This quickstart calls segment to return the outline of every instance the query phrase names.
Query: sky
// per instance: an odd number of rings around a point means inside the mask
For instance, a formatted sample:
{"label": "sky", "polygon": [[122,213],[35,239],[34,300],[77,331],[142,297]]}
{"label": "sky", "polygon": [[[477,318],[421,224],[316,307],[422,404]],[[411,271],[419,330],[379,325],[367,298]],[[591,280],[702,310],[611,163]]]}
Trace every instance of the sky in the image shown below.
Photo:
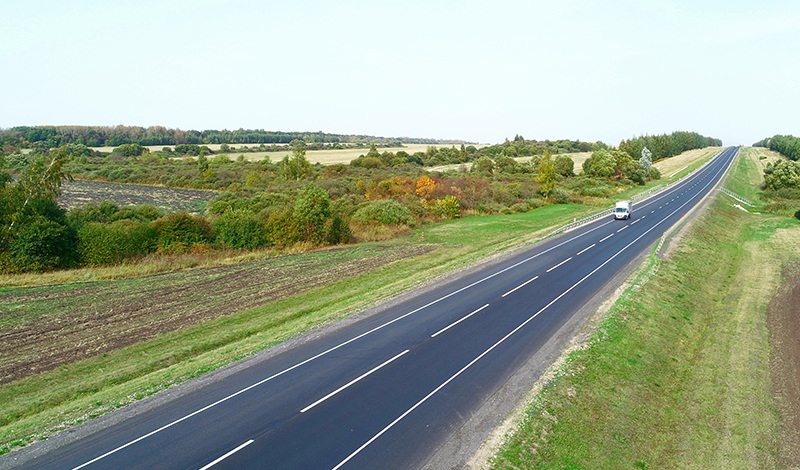
{"label": "sky", "polygon": [[800,134],[800,5],[799,1],[625,1],[621,0],[477,1],[325,1],[305,0],[279,1],[88,1],[0,0],[0,128],[24,125],[157,125],[185,129],[256,129],[464,140],[479,143],[496,143],[519,134],[531,140],[573,139],[617,145],[621,139],[684,130],[722,139],[725,145],[749,144],[775,134]]}

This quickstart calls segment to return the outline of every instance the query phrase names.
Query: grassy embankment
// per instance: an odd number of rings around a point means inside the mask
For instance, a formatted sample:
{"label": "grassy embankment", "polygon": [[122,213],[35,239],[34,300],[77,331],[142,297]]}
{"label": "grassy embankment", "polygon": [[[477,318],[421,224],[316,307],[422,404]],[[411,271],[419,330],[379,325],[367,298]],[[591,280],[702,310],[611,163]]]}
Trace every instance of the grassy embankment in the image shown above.
{"label": "grassy embankment", "polygon": [[[578,205],[553,205],[522,214],[465,218],[424,227],[425,242],[437,245],[438,249],[425,255],[399,261],[367,273],[261,306],[158,336],[152,339],[0,386],[0,453],[113,409],[271,346],[291,337],[335,320],[405,291],[424,281],[473,264],[477,260],[530,242],[544,235],[554,227],[595,212],[598,208]],[[88,281],[115,274],[107,271],[78,272],[67,276],[53,277],[49,281],[61,282]],[[420,229],[410,236],[392,243],[419,243]],[[642,190],[635,188],[616,197],[625,198]],[[70,286],[42,287],[62,290]]]}
{"label": "grassy embankment", "polygon": [[[750,214],[733,207],[731,199],[721,194],[697,221],[671,256],[662,262],[653,257],[605,318],[588,348],[573,353],[554,379],[528,407],[517,428],[494,458],[493,468],[537,468],[568,469],[611,468],[780,468],[776,437],[779,422],[771,392],[769,334],[766,322],[766,307],[781,281],[781,266],[800,257],[799,245],[786,242],[800,236],[800,223],[784,217]],[[760,180],[758,153],[745,148],[732,168],[726,187],[756,202]]]}

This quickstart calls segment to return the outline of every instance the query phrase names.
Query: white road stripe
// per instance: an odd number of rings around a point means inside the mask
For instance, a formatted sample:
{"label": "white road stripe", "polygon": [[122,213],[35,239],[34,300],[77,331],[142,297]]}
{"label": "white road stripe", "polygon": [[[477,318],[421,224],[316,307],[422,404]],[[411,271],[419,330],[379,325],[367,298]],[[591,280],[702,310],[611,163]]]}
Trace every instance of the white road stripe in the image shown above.
{"label": "white road stripe", "polygon": [[571,257],[563,261],[557,265],[552,267],[546,271],[548,273],[553,270],[559,267],[567,262],[573,258]]}
{"label": "white road stripe", "polygon": [[597,245],[595,244],[593,244],[588,247],[582,250],[576,254],[576,256],[581,254],[593,247]]}
{"label": "white road stripe", "polygon": [[602,242],[606,240],[614,235],[614,233],[613,233],[609,235],[599,241],[600,242]]}
{"label": "white road stripe", "polygon": [[[629,225],[632,225],[638,222],[639,221],[641,220],[639,219],[636,220],[630,223],[632,224]],[[645,216],[641,217],[644,218],[644,217]]]}
{"label": "white road stripe", "polygon": [[243,444],[225,454],[207,465],[201,468],[200,470],[206,470],[228,457],[232,455],[255,441],[251,439]]}
{"label": "white road stripe", "polygon": [[628,228],[627,224],[626,226],[624,226],[618,230],[617,229],[617,233],[621,232],[621,231],[626,229],[627,228]]}
{"label": "white road stripe", "polygon": [[[393,421],[337,465],[331,470],[337,470],[340,468],[405,417],[465,371],[479,360],[498,346],[508,338],[514,334],[544,311],[610,262],[620,254],[680,210],[684,206],[681,206],[627,245],[611,257],[549,303],[477,357],[470,362],[448,379]],[[683,204],[688,204],[691,200]]]}
{"label": "white road stripe", "polygon": [[332,392],[308,406],[299,411],[302,413],[305,412],[319,404],[338,393],[387,365],[402,356],[409,352],[409,350],[405,350],[392,358],[379,365],[355,379]]}
{"label": "white road stripe", "polygon": [[502,295],[501,297],[504,297],[523,287],[538,278],[538,276],[535,276],[535,277],[516,287]]}
{"label": "white road stripe", "polygon": [[470,317],[475,314],[489,306],[489,304],[485,305],[456,321],[439,331],[435,333],[431,336],[433,338]]}

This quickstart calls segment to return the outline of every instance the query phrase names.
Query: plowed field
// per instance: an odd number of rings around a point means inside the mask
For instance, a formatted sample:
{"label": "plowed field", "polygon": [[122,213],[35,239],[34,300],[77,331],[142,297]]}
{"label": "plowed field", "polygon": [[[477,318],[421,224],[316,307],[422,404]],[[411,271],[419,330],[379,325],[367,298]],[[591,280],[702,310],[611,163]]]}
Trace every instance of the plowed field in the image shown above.
{"label": "plowed field", "polygon": [[160,274],[118,281],[67,284],[59,286],[0,288],[0,379],[0,384],[9,382],[154,337],[160,333],[178,329],[260,305],[365,272],[403,258],[418,255],[434,248],[422,245],[360,245],[231,265]]}

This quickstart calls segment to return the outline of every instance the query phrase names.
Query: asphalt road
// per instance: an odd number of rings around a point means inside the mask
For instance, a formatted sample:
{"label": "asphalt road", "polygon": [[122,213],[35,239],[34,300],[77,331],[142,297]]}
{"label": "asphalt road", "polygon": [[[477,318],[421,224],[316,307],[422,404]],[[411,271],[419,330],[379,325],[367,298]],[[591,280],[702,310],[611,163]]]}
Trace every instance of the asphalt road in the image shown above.
{"label": "asphalt road", "polygon": [[652,199],[635,204],[631,220],[616,221],[610,216],[537,244],[514,257],[485,268],[315,340],[300,345],[228,377],[24,463],[21,468],[52,469],[340,469],[396,469],[421,467],[444,441],[578,310],[618,272],[644,251],[712,189],[729,165],[737,149],[729,147],[698,173]]}

